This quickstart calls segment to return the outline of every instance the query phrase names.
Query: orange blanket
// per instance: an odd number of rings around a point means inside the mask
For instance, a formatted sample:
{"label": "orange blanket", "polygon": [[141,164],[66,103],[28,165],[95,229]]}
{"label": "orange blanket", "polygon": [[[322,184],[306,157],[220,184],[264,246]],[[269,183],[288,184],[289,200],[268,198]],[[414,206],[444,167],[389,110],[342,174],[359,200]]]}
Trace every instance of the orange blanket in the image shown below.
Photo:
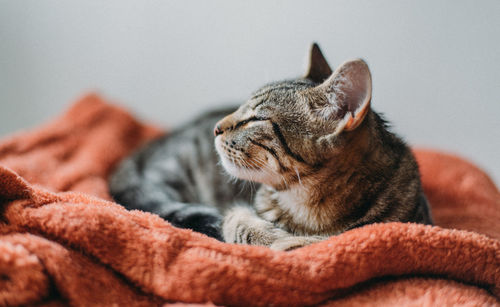
{"label": "orange blanket", "polygon": [[225,244],[191,231],[178,229],[153,214],[128,210],[110,201],[106,180],[107,176],[117,162],[142,143],[161,134],[160,130],[140,123],[123,110],[105,103],[96,95],[89,95],[78,102],[63,116],[44,127],[16,135],[0,143],[0,305],[62,305],[89,306],[93,305],[146,306],[178,302],[189,303],[211,303],[221,305],[301,305],[320,304],[340,306],[383,305],[409,306],[436,305],[496,305],[500,296],[500,193],[492,181],[473,165],[457,157],[426,150],[415,150],[422,172],[424,188],[431,203],[436,227],[397,223],[369,225],[291,252],[280,252],[261,247]]}

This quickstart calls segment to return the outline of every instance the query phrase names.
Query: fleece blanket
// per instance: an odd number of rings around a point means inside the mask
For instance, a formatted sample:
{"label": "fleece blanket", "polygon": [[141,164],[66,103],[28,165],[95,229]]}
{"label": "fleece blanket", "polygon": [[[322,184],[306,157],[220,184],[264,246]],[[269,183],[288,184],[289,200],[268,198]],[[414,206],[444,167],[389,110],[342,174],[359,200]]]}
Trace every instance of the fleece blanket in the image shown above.
{"label": "fleece blanket", "polygon": [[264,247],[226,244],[191,231],[176,228],[155,215],[138,211],[129,211],[112,201],[108,193],[106,180],[109,173],[120,160],[143,143],[162,134],[161,130],[140,122],[125,111],[104,101],[96,95],[88,95],[77,102],[64,115],[44,126],[0,141],[0,305],[75,306],[148,306],[182,304],[276,306],[313,305],[336,306],[390,305],[399,306],[452,306],[499,306],[500,287],[500,192],[486,174],[470,163],[452,155],[429,150],[414,150],[421,169],[424,188],[431,203],[436,226],[396,223],[370,225],[349,231],[319,243],[288,252],[273,251]]}

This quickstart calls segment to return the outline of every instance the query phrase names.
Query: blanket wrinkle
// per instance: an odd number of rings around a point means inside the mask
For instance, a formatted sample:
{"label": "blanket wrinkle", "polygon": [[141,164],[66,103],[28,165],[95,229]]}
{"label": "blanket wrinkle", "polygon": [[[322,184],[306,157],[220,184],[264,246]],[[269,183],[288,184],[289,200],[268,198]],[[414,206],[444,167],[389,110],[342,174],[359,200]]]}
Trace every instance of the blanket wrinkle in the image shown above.
{"label": "blanket wrinkle", "polygon": [[[0,283],[3,287],[0,288],[0,305],[16,305],[16,297],[25,297],[29,300],[45,296],[48,294],[49,284],[48,279],[44,271],[43,266],[36,255],[31,253],[22,245],[2,240],[0,243],[0,269],[2,273],[0,275]],[[9,283],[10,280],[16,280],[16,283]]]}
{"label": "blanket wrinkle", "polygon": [[407,306],[435,305],[490,306],[500,304],[500,193],[491,179],[471,163],[453,155],[420,149],[414,149],[421,171],[424,189],[431,203],[436,227],[406,223],[373,224],[349,231],[324,241],[289,252],[273,251],[264,247],[226,244],[192,231],[175,228],[156,215],[135,210],[130,211],[111,201],[107,188],[107,177],[115,165],[137,147],[163,133],[160,129],[140,123],[124,110],[105,102],[98,95],[92,94],[82,98],[59,118],[41,128],[15,135],[0,143],[0,305],[47,305],[102,306],[121,305],[134,306],[206,304],[249,306],[302,306],[322,303],[326,306],[380,305]]}
{"label": "blanket wrinkle", "polygon": [[[110,306],[122,302],[129,301],[138,306],[150,306],[156,302],[154,298],[140,293],[134,288],[129,286],[114,272],[103,266],[96,263],[90,258],[70,249],[64,247],[58,244],[36,236],[27,234],[14,234],[3,237],[1,242],[16,244],[22,246],[31,252],[36,251],[36,254],[43,264],[44,273],[49,275],[51,280],[57,284],[57,290],[62,297],[68,302],[78,302],[78,305],[85,306]],[[49,285],[38,280],[37,285],[40,287]],[[30,283],[30,289],[33,289],[34,283]],[[25,275],[30,276],[29,272],[25,272]]]}

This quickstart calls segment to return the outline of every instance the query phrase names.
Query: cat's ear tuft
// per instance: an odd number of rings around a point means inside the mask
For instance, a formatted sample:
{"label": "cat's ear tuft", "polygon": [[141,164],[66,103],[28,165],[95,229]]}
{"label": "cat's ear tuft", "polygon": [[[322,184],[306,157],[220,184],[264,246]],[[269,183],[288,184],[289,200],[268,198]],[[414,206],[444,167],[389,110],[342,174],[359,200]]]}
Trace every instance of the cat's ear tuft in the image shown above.
{"label": "cat's ear tuft", "polygon": [[346,62],[336,69],[334,73],[325,81],[317,87],[326,97],[328,102],[326,108],[330,108],[331,112],[336,118],[341,120],[339,128],[346,131],[351,131],[358,127],[362,122],[369,110],[372,93],[372,85],[371,74],[367,64],[362,59],[354,59]]}
{"label": "cat's ear tuft", "polygon": [[332,70],[324,57],[317,43],[313,43],[310,48],[309,54],[308,65],[307,71],[304,77],[318,83],[322,82],[326,79],[332,74]]}

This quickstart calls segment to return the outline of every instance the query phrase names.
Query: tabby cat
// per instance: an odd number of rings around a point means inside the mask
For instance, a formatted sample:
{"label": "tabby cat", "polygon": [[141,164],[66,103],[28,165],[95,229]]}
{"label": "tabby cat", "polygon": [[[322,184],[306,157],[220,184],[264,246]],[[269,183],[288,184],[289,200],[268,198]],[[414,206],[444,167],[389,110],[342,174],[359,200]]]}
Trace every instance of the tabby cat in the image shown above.
{"label": "tabby cat", "polygon": [[110,179],[110,191],[116,201],[130,209],[139,209],[155,213],[179,227],[192,229],[227,242],[268,246],[280,250],[288,250],[316,242],[351,229],[372,223],[397,221],[432,224],[429,207],[421,187],[418,167],[410,150],[401,139],[388,131],[386,122],[371,107],[372,84],[370,72],[366,63],[359,59],[346,62],[332,72],[318,46],[313,43],[310,53],[308,71],[304,77],[269,84],[256,91],[251,98],[235,110],[220,110],[206,114],[176,131],[149,144],[122,162]]}

